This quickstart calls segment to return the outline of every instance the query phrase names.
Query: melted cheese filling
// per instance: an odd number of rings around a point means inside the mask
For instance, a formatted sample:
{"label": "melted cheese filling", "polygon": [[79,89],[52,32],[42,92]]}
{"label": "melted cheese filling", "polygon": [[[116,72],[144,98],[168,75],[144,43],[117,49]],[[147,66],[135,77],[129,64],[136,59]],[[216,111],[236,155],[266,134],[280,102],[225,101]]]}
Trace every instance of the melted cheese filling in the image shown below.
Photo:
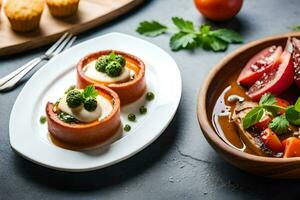
{"label": "melted cheese filling", "polygon": [[132,70],[131,70],[125,66],[122,72],[119,76],[115,77],[111,77],[109,76],[105,73],[97,71],[95,67],[96,61],[97,60],[94,60],[87,64],[83,69],[84,73],[87,77],[96,81],[102,82],[105,83],[110,83],[125,82],[130,80],[131,78]]}
{"label": "melted cheese filling", "polygon": [[91,122],[96,120],[100,120],[106,117],[112,112],[113,108],[113,106],[109,100],[104,97],[100,95],[96,96],[97,106],[95,110],[91,112],[86,110],[83,106],[83,105],[78,108],[72,109],[67,105],[66,99],[66,95],[64,95],[61,99],[58,105],[58,108],[62,111],[72,116],[78,120],[78,121],[86,123]]}

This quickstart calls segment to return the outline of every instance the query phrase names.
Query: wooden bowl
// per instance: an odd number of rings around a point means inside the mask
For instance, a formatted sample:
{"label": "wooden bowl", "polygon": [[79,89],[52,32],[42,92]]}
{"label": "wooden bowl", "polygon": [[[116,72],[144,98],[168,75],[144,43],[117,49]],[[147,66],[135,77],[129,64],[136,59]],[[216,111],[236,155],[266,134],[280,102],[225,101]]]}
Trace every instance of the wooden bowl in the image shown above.
{"label": "wooden bowl", "polygon": [[280,45],[284,47],[288,37],[290,36],[295,37],[300,37],[300,32],[285,34],[269,37],[255,41],[243,46],[227,56],[216,65],[210,72],[203,84],[198,96],[197,114],[199,123],[203,133],[206,139],[213,148],[228,162],[241,169],[254,174],[268,177],[279,178],[300,178],[300,157],[290,158],[275,158],[258,156],[246,153],[235,149],[224,142],[218,135],[214,129],[212,123],[212,113],[214,105],[221,92],[229,85],[228,78],[233,72],[240,71],[249,59],[262,49],[272,45]]}

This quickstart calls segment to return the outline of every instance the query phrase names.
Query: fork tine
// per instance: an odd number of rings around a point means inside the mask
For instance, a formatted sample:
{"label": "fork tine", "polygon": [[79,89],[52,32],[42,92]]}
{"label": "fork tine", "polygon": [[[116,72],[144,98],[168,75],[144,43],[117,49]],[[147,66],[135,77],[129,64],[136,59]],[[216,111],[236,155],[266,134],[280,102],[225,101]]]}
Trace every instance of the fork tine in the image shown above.
{"label": "fork tine", "polygon": [[48,49],[45,54],[47,55],[48,54],[52,54],[54,51],[61,43],[61,42],[70,34],[66,32],[63,36],[61,36],[59,40]]}
{"label": "fork tine", "polygon": [[71,47],[74,42],[77,38],[75,35],[73,38],[72,36],[72,38],[65,47],[64,50],[65,50]]}
{"label": "fork tine", "polygon": [[55,55],[59,54],[64,48],[71,39],[73,36],[74,35],[69,34],[71,35],[68,35],[66,39],[62,42],[52,54]]}

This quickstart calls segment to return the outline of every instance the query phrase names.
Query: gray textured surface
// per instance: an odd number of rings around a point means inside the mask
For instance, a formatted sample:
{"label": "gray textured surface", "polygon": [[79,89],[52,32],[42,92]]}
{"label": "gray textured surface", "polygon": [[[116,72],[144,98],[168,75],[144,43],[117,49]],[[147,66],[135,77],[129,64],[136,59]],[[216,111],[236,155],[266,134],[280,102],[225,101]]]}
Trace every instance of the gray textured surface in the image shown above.
{"label": "gray textured surface", "polygon": [[[225,53],[216,53],[206,52],[200,49],[193,52],[183,51],[175,53],[170,51],[168,44],[168,36],[162,36],[154,39],[145,38],[169,52],[179,65],[183,81],[183,92],[181,102],[177,113],[173,121],[160,138],[147,148],[133,157],[121,163],[105,169],[87,173],[66,173],[50,170],[27,161],[15,154],[10,148],[8,128],[10,113],[15,100],[24,84],[20,85],[16,90],[6,93],[0,93],[0,199],[101,199],[192,199],[261,199],[265,198],[280,199],[291,197],[299,200],[299,180],[275,180],[257,177],[243,172],[222,160],[207,143],[202,135],[196,119],[196,97],[201,83],[210,69],[223,57],[230,52],[239,47],[239,45],[231,46]],[[270,35],[288,32],[291,25],[300,24],[299,18],[300,14],[300,1],[296,0],[246,0],[242,10],[237,18],[225,23],[216,25],[234,28],[244,35],[246,42]],[[130,14],[123,16],[100,28],[94,29],[79,36],[77,43],[113,31],[117,31],[140,37],[134,30],[139,22],[146,19],[158,19],[168,24],[172,16],[182,16],[198,23],[206,22],[195,9],[192,0],[153,0],[146,3],[138,9]],[[15,69],[28,60],[44,52],[46,47],[11,57],[0,58],[0,77]]]}

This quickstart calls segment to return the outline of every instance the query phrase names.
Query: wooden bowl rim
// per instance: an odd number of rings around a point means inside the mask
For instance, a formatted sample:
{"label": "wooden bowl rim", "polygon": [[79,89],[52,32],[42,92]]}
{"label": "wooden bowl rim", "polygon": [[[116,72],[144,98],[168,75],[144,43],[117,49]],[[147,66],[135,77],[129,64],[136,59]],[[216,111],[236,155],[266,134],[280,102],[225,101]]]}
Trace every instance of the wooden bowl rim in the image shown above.
{"label": "wooden bowl rim", "polygon": [[206,100],[208,89],[214,78],[219,71],[230,61],[240,54],[248,49],[253,47],[270,41],[277,40],[290,37],[300,37],[300,32],[290,32],[292,33],[287,33],[275,35],[256,40],[242,46],[223,58],[217,65],[215,65],[209,73],[207,77],[204,81],[198,93],[197,104],[197,114],[198,122],[202,130],[202,132],[206,139],[213,143],[228,154],[238,159],[246,160],[250,160],[255,162],[274,163],[300,163],[300,157],[288,158],[278,158],[266,157],[254,155],[237,150],[231,147],[222,140],[218,135],[212,126],[210,125],[208,117],[207,118]]}

